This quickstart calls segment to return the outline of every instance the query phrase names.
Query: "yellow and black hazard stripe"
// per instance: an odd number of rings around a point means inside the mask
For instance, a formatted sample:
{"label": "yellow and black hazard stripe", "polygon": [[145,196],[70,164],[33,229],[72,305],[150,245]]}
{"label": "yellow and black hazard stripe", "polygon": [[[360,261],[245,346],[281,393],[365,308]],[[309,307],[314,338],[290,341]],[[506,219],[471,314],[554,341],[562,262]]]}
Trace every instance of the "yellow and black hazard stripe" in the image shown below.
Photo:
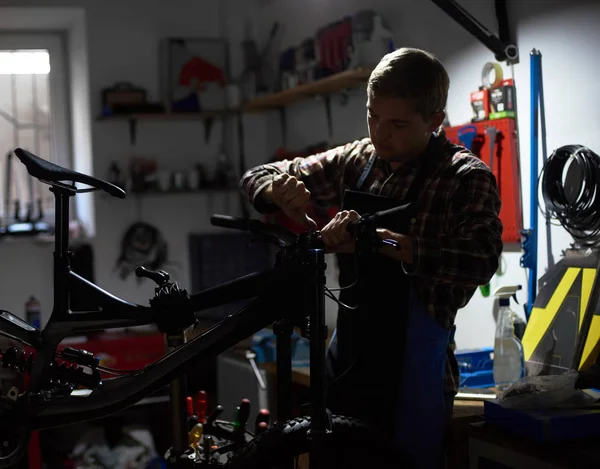
{"label": "yellow and black hazard stripe", "polygon": [[[597,255],[582,255],[575,252],[570,252],[545,274],[540,281],[539,293],[534,304],[522,341],[527,369],[531,375],[560,373],[571,367],[578,336],[590,296],[596,273]],[[600,350],[600,308],[597,304],[580,364],[579,369],[585,369],[597,360]]]}

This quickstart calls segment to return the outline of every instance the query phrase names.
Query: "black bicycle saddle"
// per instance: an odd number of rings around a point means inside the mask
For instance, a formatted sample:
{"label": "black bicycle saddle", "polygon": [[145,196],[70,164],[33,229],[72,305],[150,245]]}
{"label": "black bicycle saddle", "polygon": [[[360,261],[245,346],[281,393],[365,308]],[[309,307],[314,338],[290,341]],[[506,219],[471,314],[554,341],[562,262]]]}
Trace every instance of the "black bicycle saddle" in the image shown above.
{"label": "black bicycle saddle", "polygon": [[21,148],[16,148],[14,153],[27,168],[30,175],[42,181],[50,183],[59,183],[65,181],[77,182],[88,185],[96,189],[102,190],[115,197],[121,198],[125,198],[126,194],[122,189],[108,182],[74,171],[59,166],[41,158]]}

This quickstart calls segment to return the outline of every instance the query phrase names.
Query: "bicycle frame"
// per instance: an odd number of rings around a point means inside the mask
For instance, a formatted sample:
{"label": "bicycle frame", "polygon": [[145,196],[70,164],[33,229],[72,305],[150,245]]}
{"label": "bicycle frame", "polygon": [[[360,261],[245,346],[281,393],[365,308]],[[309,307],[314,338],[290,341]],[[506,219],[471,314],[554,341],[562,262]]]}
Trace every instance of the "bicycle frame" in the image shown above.
{"label": "bicycle frame", "polygon": [[[88,395],[71,395],[57,400],[39,403],[28,410],[31,430],[44,429],[97,419],[126,408],[172,382],[200,359],[216,356],[277,320],[277,368],[279,377],[277,419],[281,421],[291,418],[291,336],[293,324],[282,311],[279,294],[297,277],[285,275],[286,269],[274,268],[246,276],[190,295],[188,310],[199,311],[245,299],[250,299],[246,306],[141,371],[130,375],[107,379]],[[50,190],[56,195],[56,223],[54,265],[54,308],[46,326],[30,344],[36,348],[36,357],[31,371],[28,393],[42,391],[49,368],[48,364],[55,358],[56,347],[70,333],[144,325],[156,322],[156,312],[152,308],[128,302],[109,293],[70,270],[68,244],[69,198],[76,192],[71,188],[53,184]],[[325,270],[323,251],[314,250],[308,260],[309,269],[315,272],[314,278],[304,276],[302,280],[312,292],[313,301],[307,304],[311,342],[311,368],[314,421],[313,432],[326,426],[324,366],[326,336],[324,300]],[[69,311],[69,294],[75,289],[83,289],[98,307],[97,311],[73,312]]]}
{"label": "bicycle frame", "polygon": [[[149,307],[131,303],[115,296],[71,271],[69,260],[69,201],[76,193],[102,189],[120,198],[126,196],[122,190],[106,182],[50,164],[19,148],[16,153],[31,175],[50,185],[55,198],[54,303],[52,315],[42,332],[9,313],[0,311],[0,331],[36,349],[35,360],[10,365],[29,372],[28,390],[7,408],[21,431],[20,445],[7,457],[0,457],[3,468],[21,456],[28,431],[67,425],[97,419],[124,409],[169,384],[172,410],[173,445],[167,460],[168,465],[191,464],[186,451],[189,446],[185,405],[185,372],[197,362],[218,355],[272,323],[277,337],[277,421],[282,422],[291,419],[291,336],[294,326],[300,326],[310,341],[310,357],[311,425],[308,431],[310,468],[319,467],[325,435],[331,431],[331,416],[326,408],[325,347],[328,334],[325,319],[325,248],[317,232],[298,236],[274,225],[222,216],[211,219],[214,225],[251,231],[266,240],[279,240],[280,250],[274,268],[254,273],[190,295],[168,281],[168,275],[160,272],[136,271],[137,275],[151,278],[159,285]],[[46,388],[53,374],[58,345],[68,334],[144,325],[156,323],[165,335],[168,354],[136,373],[105,380],[88,393],[71,392],[66,396],[52,399],[54,390]],[[369,254],[384,244],[398,247],[394,240],[381,240],[374,229],[382,218],[403,212],[407,216],[407,205],[362,217],[347,227],[357,238],[357,255]],[[195,312],[247,299],[246,305],[189,342],[185,341],[185,330],[195,323]],[[75,289],[82,289],[97,307],[95,311],[70,311],[70,292]],[[92,367],[97,375],[89,383],[95,384],[101,370],[89,357],[72,350],[66,360]],[[77,189],[75,181],[91,185],[93,189]],[[56,181],[74,180],[72,186]],[[66,377],[68,383],[78,383]]]}

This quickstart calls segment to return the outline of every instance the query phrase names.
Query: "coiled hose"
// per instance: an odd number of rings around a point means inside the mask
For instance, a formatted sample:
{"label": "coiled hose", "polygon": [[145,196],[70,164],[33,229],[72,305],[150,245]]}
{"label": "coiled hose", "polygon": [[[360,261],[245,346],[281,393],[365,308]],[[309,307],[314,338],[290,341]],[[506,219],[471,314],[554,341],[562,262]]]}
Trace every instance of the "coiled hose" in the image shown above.
{"label": "coiled hose", "polygon": [[598,247],[600,243],[600,156],[585,146],[579,145],[566,145],[555,150],[546,162],[540,175],[539,181],[546,210],[541,210],[547,219],[556,219],[581,247]]}

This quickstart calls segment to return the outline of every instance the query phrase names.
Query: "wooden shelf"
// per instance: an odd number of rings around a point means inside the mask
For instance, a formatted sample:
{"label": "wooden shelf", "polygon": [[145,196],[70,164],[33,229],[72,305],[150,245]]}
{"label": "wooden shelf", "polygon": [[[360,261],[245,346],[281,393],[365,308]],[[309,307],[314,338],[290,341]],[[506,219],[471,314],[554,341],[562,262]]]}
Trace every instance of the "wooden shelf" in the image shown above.
{"label": "wooden shelf", "polygon": [[278,108],[320,95],[326,95],[362,85],[368,80],[372,70],[359,68],[342,72],[331,76],[276,93],[266,95],[247,101],[238,109],[230,109],[201,112],[173,113],[141,113],[106,115],[99,116],[97,120],[101,121],[120,120],[172,120],[176,121],[213,119],[227,117],[241,112],[254,113],[263,112],[271,109]]}
{"label": "wooden shelf", "polygon": [[293,103],[320,95],[330,94],[359,86],[365,83],[368,79],[371,73],[370,69],[360,69],[348,70],[331,76],[276,93],[256,98],[249,101],[243,105],[241,111],[251,113],[263,112],[270,109],[279,108]]}
{"label": "wooden shelf", "polygon": [[[131,145],[135,144],[137,133],[137,125],[139,121],[206,121],[205,130],[205,141],[209,140],[213,120],[225,118],[243,113],[259,113],[277,109],[281,110],[285,107],[300,101],[347,90],[365,84],[371,73],[370,69],[359,68],[342,72],[289,89],[276,93],[266,95],[247,101],[239,108],[199,112],[175,113],[159,113],[155,112],[107,115],[101,115],[97,117],[97,121],[129,121],[129,132]],[[331,117],[331,105],[330,100],[326,99],[329,132],[331,137],[332,128]],[[282,125],[283,139],[285,143],[285,125]],[[242,124],[238,122],[238,128],[242,128]]]}

